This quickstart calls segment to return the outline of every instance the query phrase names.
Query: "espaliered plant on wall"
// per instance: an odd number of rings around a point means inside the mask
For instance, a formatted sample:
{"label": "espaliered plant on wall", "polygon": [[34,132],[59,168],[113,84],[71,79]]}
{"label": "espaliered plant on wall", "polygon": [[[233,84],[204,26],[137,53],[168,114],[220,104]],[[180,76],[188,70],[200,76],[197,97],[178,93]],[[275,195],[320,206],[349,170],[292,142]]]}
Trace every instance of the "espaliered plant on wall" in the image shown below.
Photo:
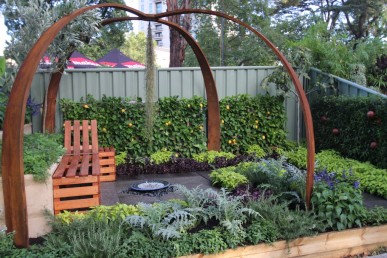
{"label": "espaliered plant on wall", "polygon": [[[89,96],[84,100],[76,103],[66,99],[61,99],[61,105],[64,120],[87,119],[96,119],[98,123],[100,145],[113,146],[119,151],[126,151],[130,157],[148,156],[158,150],[166,150],[181,154],[186,157],[192,157],[192,154],[199,153],[206,149],[205,127],[206,113],[206,101],[200,97],[195,97],[191,99],[178,99],[178,97],[161,98],[156,104],[158,108],[155,117],[152,139],[153,143],[151,148],[147,150],[147,143],[144,114],[144,105],[139,98],[137,101],[111,97],[103,97],[100,102]],[[250,145],[257,144],[265,148],[284,145],[286,137],[284,129],[285,117],[282,97],[257,96],[240,95],[226,98],[220,101],[221,113],[222,151],[237,153],[246,153]]]}
{"label": "espaliered plant on wall", "polygon": [[387,168],[387,159],[385,158],[387,154],[387,129],[386,125],[387,111],[387,100],[379,98],[359,97],[354,98],[338,97],[324,97],[312,104],[312,112],[313,116],[316,142],[316,147],[318,151],[324,149],[334,149],[344,156],[362,161],[369,161],[375,165],[382,168]]}
{"label": "espaliered plant on wall", "polygon": [[280,96],[275,97],[271,96],[260,96],[239,95],[225,98],[220,101],[221,119],[221,145],[223,151],[238,153],[245,153],[251,144],[257,144],[262,147],[267,149],[276,146],[284,146],[286,138],[286,133],[284,129],[284,125],[286,120],[283,103],[284,99]]}
{"label": "espaliered plant on wall", "polygon": [[166,150],[175,152],[188,157],[195,153],[200,153],[206,149],[206,141],[204,130],[205,113],[202,107],[205,102],[204,98],[196,97],[189,99],[179,99],[176,97],[172,97],[160,99],[156,104],[159,108],[155,114],[155,118],[152,138],[153,140],[152,148],[148,149],[145,127],[145,109],[144,104],[141,99],[134,100],[112,97],[104,97],[99,102],[89,95],[86,99],[76,103],[66,99],[61,99],[61,105],[64,120],[87,119],[96,119],[98,123],[99,144],[106,146],[114,146],[118,152],[125,150],[130,157],[139,157],[148,156],[153,153],[160,150]]}

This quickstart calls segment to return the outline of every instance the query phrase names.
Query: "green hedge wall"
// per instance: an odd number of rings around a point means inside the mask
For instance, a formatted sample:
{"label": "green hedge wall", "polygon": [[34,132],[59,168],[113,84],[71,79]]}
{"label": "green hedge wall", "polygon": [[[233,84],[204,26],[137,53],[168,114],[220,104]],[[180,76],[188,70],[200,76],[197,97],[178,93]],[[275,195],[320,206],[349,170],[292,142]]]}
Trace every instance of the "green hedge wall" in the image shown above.
{"label": "green hedge wall", "polygon": [[317,151],[325,149],[333,149],[339,152],[343,156],[362,161],[368,161],[377,166],[383,168],[387,168],[387,132],[387,100],[374,97],[361,97],[351,98],[339,96],[341,97],[324,97],[318,100],[311,106],[313,117]]}
{"label": "green hedge wall", "polygon": [[281,96],[258,95],[254,97],[247,95],[239,95],[225,98],[220,101],[221,132],[221,145],[223,151],[238,153],[246,153],[249,146],[255,144],[265,148],[276,146],[277,147],[283,147],[286,140],[286,133],[284,129],[286,121],[285,110],[283,103],[285,99]]}
{"label": "green hedge wall", "polygon": [[[64,120],[96,119],[98,123],[99,143],[104,146],[113,146],[119,151],[126,151],[131,156],[140,157],[147,156],[159,150],[168,150],[180,153],[184,156],[189,157],[206,149],[205,123],[207,111],[205,98],[197,97],[190,99],[179,99],[175,97],[162,98],[156,104],[156,112],[152,149],[148,148],[149,144],[145,136],[144,105],[139,98],[135,101],[127,99],[111,97],[103,97],[100,102],[89,96],[78,103],[65,99],[61,99],[60,103],[64,116]],[[237,153],[244,153],[250,144],[259,144],[264,147],[280,146],[285,142],[286,134],[284,130],[285,114],[282,97],[237,95],[233,97],[223,99],[220,103],[221,115],[221,137],[222,150]]]}

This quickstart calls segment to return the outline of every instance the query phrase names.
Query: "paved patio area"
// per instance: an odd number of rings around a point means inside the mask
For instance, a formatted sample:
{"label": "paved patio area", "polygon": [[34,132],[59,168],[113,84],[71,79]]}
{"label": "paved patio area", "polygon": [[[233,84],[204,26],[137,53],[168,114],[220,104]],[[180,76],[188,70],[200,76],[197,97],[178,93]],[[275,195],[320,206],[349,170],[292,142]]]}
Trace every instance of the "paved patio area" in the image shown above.
{"label": "paved patio area", "polygon": [[[209,176],[209,172],[191,172],[189,173],[165,174],[144,174],[133,176],[117,176],[117,180],[114,182],[105,182],[101,183],[101,204],[106,205],[112,205],[116,203],[136,204],[139,202],[152,203],[164,200],[178,198],[181,196],[176,192],[168,193],[160,197],[147,196],[122,193],[122,191],[127,190],[133,184],[135,184],[145,180],[163,180],[167,181],[171,184],[181,184],[191,189],[198,186],[201,188],[210,188],[217,189],[211,186]],[[382,198],[365,193],[364,196],[364,202],[366,207],[369,208],[376,206],[382,206],[387,208],[387,200]]]}
{"label": "paved patio area", "polygon": [[116,203],[136,204],[139,202],[152,203],[165,200],[179,198],[182,196],[176,192],[170,192],[160,197],[148,196],[124,193],[121,192],[128,189],[134,184],[147,180],[159,180],[168,181],[171,185],[180,184],[185,186],[190,189],[198,187],[206,189],[209,188],[217,189],[211,186],[209,176],[209,172],[188,172],[190,173],[167,174],[145,174],[134,176],[117,176],[117,180],[114,182],[105,182],[101,183],[101,204],[106,205],[112,205]]}

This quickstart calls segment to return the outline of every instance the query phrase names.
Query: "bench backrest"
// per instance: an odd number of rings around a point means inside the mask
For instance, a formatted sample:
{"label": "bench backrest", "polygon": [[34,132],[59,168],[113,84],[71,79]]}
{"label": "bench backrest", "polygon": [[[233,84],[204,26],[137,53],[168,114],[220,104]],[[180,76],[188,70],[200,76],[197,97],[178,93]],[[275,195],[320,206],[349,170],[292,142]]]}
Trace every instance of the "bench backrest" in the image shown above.
{"label": "bench backrest", "polygon": [[66,120],[64,124],[65,128],[64,142],[64,146],[66,149],[66,155],[76,155],[89,153],[90,154],[98,154],[98,145],[97,124],[97,120],[82,120],[82,124],[79,120],[70,121]]}

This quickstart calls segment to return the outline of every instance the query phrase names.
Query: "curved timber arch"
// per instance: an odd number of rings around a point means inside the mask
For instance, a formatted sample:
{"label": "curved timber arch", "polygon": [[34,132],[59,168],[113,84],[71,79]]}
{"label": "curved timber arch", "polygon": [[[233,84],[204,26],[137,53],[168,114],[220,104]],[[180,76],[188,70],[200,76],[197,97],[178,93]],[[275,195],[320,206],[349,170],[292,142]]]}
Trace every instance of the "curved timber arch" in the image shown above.
{"label": "curved timber arch", "polygon": [[[268,39],[250,26],[235,18],[218,12],[205,10],[190,9],[180,10],[153,15],[149,14],[145,14],[137,10],[124,5],[107,3],[81,8],[62,18],[45,31],[31,49],[22,65],[15,79],[6,110],[4,122],[3,152],[2,159],[3,183],[5,208],[5,218],[8,231],[15,231],[14,241],[15,245],[22,247],[28,247],[28,233],[27,212],[24,181],[23,150],[23,130],[24,118],[26,110],[26,103],[33,78],[40,61],[46,50],[60,30],[78,16],[89,10],[98,8],[111,7],[130,12],[138,16],[140,20],[162,22],[168,25],[168,22],[160,18],[187,13],[201,13],[219,16],[235,22],[249,29],[264,41],[275,53],[287,70],[292,79],[300,98],[306,124],[306,129],[308,149],[308,169],[306,193],[307,205],[309,205],[313,183],[314,157],[314,140],[312,120],[309,106],[304,92],[296,74],[285,58]],[[59,84],[60,76],[58,76],[49,83],[54,85]],[[215,82],[213,88],[216,94]],[[178,29],[182,34],[182,28]],[[214,109],[216,105],[211,105]],[[217,120],[219,127],[219,117]],[[192,37],[187,37],[193,40]]]}
{"label": "curved timber arch", "polygon": [[[3,187],[6,225],[8,232],[15,231],[14,242],[16,246],[23,247],[28,247],[29,243],[28,234],[28,222],[24,179],[23,146],[24,141],[23,134],[23,127],[26,110],[26,103],[29,93],[34,75],[45,52],[60,30],[74,19],[85,12],[96,8],[111,7],[130,12],[137,15],[143,20],[155,20],[154,15],[148,15],[124,5],[107,3],[81,8],[62,18],[46,30],[36,42],[27,55],[16,76],[9,98],[5,115],[3,130],[2,165]],[[60,83],[61,75],[57,74],[50,84],[53,88]],[[220,146],[220,131],[213,136],[219,135],[218,146]],[[216,94],[215,83],[213,83],[213,89]],[[211,107],[216,108],[216,105],[210,105]],[[220,130],[219,119],[218,120],[218,126]],[[217,105],[219,114],[219,105]],[[50,98],[53,97],[51,93]]]}
{"label": "curved timber arch", "polygon": [[234,17],[225,14],[220,12],[210,10],[192,9],[182,9],[173,11],[156,14],[155,15],[156,18],[160,18],[167,17],[179,14],[198,13],[202,14],[206,14],[218,16],[229,20],[234,22],[248,29],[264,41],[268,47],[272,50],[279,59],[289,74],[292,80],[300,100],[302,108],[305,124],[307,144],[307,167],[306,190],[306,204],[308,208],[310,205],[310,201],[313,188],[314,169],[315,153],[315,144],[313,126],[313,122],[311,113],[308,101],[306,95],[300,82],[297,75],[291,65],[286,59],[284,55],[280,52],[274,44],[262,34],[247,24]]}
{"label": "curved timber arch", "polygon": [[[208,150],[220,150],[220,114],[218,97],[214,78],[208,62],[203,52],[192,36],[184,29],[175,23],[160,19],[155,19],[150,18],[146,20],[161,22],[162,23],[177,30],[186,40],[193,50],[199,62],[203,77],[207,96],[208,118]],[[52,76],[48,87],[47,96],[47,109],[45,110],[47,113],[45,124],[44,128],[45,128],[50,132],[54,132],[55,122],[55,116],[56,98],[58,93],[60,80],[62,75],[62,71],[52,74]],[[119,18],[115,18],[107,19],[102,22],[102,26],[117,22],[120,22],[130,20],[144,20],[137,17],[121,17]]]}

